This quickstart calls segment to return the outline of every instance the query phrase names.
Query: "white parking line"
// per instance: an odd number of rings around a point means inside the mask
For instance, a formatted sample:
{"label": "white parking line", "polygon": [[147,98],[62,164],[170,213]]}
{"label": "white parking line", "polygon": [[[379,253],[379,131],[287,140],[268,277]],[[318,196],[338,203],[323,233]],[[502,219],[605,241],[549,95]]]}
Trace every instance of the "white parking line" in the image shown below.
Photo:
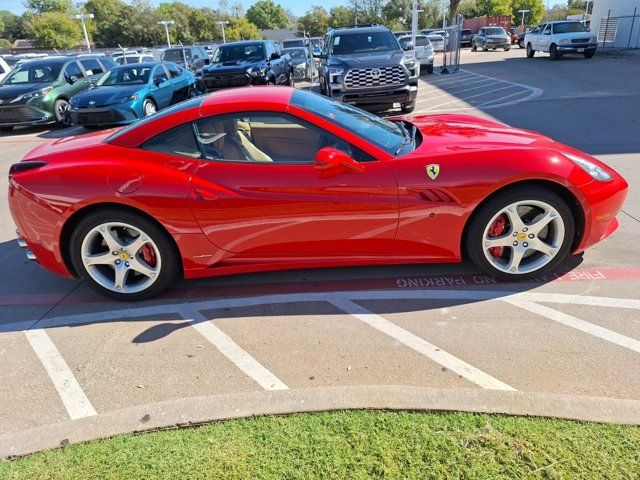
{"label": "white parking line", "polygon": [[512,94],[510,94],[506,96],[497,98],[483,103],[476,106],[476,108],[483,108],[494,103],[499,102],[504,102],[504,100],[523,94],[528,94],[529,92],[525,90],[521,90]]}
{"label": "white parking line", "polygon": [[461,90],[451,91],[453,90],[442,90],[443,93],[425,98],[418,101],[417,103],[427,102],[437,98],[443,97],[449,95],[454,96],[461,93],[482,88],[486,88],[491,86],[493,84],[499,82],[491,82],[487,80],[482,80],[483,84],[482,85],[478,85],[474,87]]}
{"label": "white parking line", "polygon": [[80,385],[58,350],[44,329],[34,329],[25,331],[25,335],[33,350],[45,369],[58,393],[71,419],[77,419],[97,415],[96,411],[86,396]]}
{"label": "white parking line", "polygon": [[226,334],[216,326],[197,310],[180,308],[180,312],[181,316],[190,322],[194,329],[197,331],[243,372],[255,381],[266,390],[287,390],[288,386],[279,379],[247,352],[239,346]]}
{"label": "white parking line", "polygon": [[425,109],[426,111],[430,111],[446,105],[449,105],[458,102],[465,102],[470,99],[479,97],[481,96],[511,88],[514,88],[514,85],[506,85],[508,86],[501,87],[477,94],[465,97],[457,98]]}
{"label": "white parking line", "polygon": [[503,300],[513,305],[567,326],[631,350],[640,353],[640,341],[634,339],[586,321],[582,320],[560,311],[533,302],[512,298]]}
{"label": "white parking line", "polygon": [[516,391],[512,387],[470,365],[436,346],[350,300],[343,298],[334,298],[327,301],[333,305],[375,329],[391,337],[401,343],[481,387],[489,389]]}

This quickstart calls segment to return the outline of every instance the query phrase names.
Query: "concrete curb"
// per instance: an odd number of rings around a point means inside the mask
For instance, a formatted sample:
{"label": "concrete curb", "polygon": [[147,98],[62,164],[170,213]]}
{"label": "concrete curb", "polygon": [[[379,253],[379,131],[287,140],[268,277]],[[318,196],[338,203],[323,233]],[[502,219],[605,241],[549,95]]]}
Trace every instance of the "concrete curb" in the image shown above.
{"label": "concrete curb", "polygon": [[0,459],[17,457],[53,448],[122,434],[198,424],[257,415],[278,415],[305,412],[358,409],[434,411],[459,411],[559,418],[606,423],[640,425],[640,401],[610,398],[478,389],[444,389],[404,386],[378,386],[366,385],[273,391],[186,398],[126,408],[93,416],[6,434],[0,436]]}

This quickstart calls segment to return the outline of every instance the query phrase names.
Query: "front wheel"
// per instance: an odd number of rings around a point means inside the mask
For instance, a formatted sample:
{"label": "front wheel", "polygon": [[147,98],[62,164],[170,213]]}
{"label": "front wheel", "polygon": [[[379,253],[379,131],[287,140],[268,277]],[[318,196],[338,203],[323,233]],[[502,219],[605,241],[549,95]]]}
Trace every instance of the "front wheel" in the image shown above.
{"label": "front wheel", "polygon": [[467,254],[479,269],[497,278],[504,280],[515,280],[532,278],[556,267],[568,256],[574,236],[575,228],[572,212],[563,199],[554,192],[542,187],[517,187],[499,194],[481,206],[472,219],[467,230],[464,247]]}
{"label": "front wheel", "polygon": [[288,78],[287,85],[291,87],[295,88],[295,82],[294,78],[293,73],[290,73]]}
{"label": "front wheel", "polygon": [[589,50],[584,52],[584,57],[587,59],[589,59],[593,57],[595,53],[595,50]]}
{"label": "front wheel", "polygon": [[426,66],[426,72],[429,74],[433,74],[433,64],[431,63]]}
{"label": "front wheel", "polygon": [[406,103],[401,105],[401,109],[403,113],[410,113],[414,111],[416,104],[415,100],[414,102]]}
{"label": "front wheel", "polygon": [[103,210],[90,215],[82,219],[72,232],[69,247],[70,257],[75,271],[98,293],[113,299],[129,301],[151,298],[161,292],[176,276],[179,270],[178,255],[168,234],[154,222],[140,215],[122,210]]}
{"label": "front wheel", "polygon": [[145,99],[143,103],[143,111],[144,117],[148,117],[156,113],[157,112],[157,108],[155,103],[150,99]]}
{"label": "front wheel", "polygon": [[54,104],[54,108],[56,119],[57,125],[61,127],[67,127],[71,126],[70,105],[68,101],[64,99],[57,99]]}
{"label": "front wheel", "polygon": [[535,50],[532,47],[530,43],[528,43],[526,49],[526,54],[527,58],[533,58],[535,54]]}
{"label": "front wheel", "polygon": [[519,41],[518,39],[518,46],[520,49],[524,49],[525,47],[524,43],[524,39],[520,39]]}
{"label": "front wheel", "polygon": [[561,56],[561,55],[558,51],[557,46],[554,44],[552,44],[549,49],[550,57],[551,60],[558,60]]}

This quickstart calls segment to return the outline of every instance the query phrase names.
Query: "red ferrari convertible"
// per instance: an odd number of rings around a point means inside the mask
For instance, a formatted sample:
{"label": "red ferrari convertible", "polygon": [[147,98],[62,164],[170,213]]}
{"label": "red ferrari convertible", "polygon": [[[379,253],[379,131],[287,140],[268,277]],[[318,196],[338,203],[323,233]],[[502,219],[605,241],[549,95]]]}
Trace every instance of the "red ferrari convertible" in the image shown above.
{"label": "red ferrari convertible", "polygon": [[61,275],[82,277],[96,290],[109,297],[127,300],[148,298],[161,292],[176,276],[191,278],[274,269],[431,262],[458,262],[466,255],[479,269],[501,279],[526,279],[556,267],[569,254],[578,253],[612,233],[617,227],[616,216],[625,198],[628,184],[615,171],[590,156],[538,134],[483,119],[459,115],[434,115],[386,120],[350,106],[305,91],[277,86],[228,90],[193,99],[122,129],[68,138],[40,145],[10,169],[9,202],[21,245],[42,266]]}

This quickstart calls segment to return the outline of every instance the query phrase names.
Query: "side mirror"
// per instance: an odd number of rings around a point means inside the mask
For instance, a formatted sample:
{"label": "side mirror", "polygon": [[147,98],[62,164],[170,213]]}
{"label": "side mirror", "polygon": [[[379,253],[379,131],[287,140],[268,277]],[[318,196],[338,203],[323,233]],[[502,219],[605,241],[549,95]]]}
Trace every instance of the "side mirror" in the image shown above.
{"label": "side mirror", "polygon": [[66,76],[65,78],[66,82],[70,84],[74,84],[78,79],[79,78],[75,75],[70,75],[72,76]]}
{"label": "side mirror", "polygon": [[159,86],[162,84],[167,81],[167,80],[166,76],[156,76],[158,77],[154,77],[153,81],[154,85],[158,87]]}
{"label": "side mirror", "polygon": [[408,51],[408,50],[412,50],[414,49],[414,45],[413,42],[409,41],[403,46],[403,50]]}
{"label": "side mirror", "polygon": [[312,53],[312,56],[315,58],[326,58],[326,55],[323,55],[320,49],[314,49]]}
{"label": "side mirror", "polygon": [[206,65],[210,65],[211,62],[209,58],[205,58],[204,60],[204,64]]}
{"label": "side mirror", "polygon": [[331,171],[336,174],[348,171],[355,173],[362,173],[365,169],[364,165],[358,162],[345,153],[332,147],[324,147],[317,152],[315,160],[315,169],[323,172],[327,172]]}
{"label": "side mirror", "polygon": [[272,52],[270,59],[272,60],[276,60],[281,58],[281,55],[275,52],[273,54]]}

